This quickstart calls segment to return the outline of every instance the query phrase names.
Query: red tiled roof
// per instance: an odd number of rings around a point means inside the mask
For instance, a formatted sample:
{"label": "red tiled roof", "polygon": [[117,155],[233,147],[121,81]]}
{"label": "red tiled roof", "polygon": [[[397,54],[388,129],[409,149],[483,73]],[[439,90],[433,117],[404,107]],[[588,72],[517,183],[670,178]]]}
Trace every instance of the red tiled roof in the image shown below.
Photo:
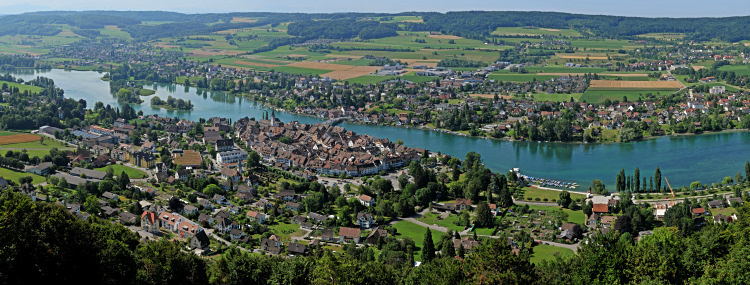
{"label": "red tiled roof", "polygon": [[593,212],[598,213],[605,213],[609,212],[608,205],[606,204],[594,204],[593,207]]}
{"label": "red tiled roof", "polygon": [[155,222],[156,218],[156,214],[153,212],[148,211],[144,211],[141,216],[141,219],[143,219],[146,215],[149,220],[149,222],[153,224]]}
{"label": "red tiled roof", "polygon": [[357,228],[355,228],[341,227],[339,231],[339,236],[348,237],[360,237],[361,235],[361,230]]}

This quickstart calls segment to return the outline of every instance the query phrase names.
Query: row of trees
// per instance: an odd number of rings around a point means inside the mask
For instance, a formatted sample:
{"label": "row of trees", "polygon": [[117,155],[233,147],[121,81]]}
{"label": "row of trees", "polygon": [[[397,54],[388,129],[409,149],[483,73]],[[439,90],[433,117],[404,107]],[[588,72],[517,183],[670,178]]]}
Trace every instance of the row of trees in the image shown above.
{"label": "row of trees", "polygon": [[[530,250],[522,250],[517,256],[503,239],[482,240],[481,245],[468,253],[454,250],[451,240],[455,234],[447,233],[434,244],[431,233],[426,234],[423,248],[416,248],[408,239],[403,242],[390,240],[379,244],[382,253],[376,258],[372,248],[346,245],[339,255],[311,247],[312,256],[289,259],[248,254],[235,249],[226,250],[218,259],[203,259],[182,249],[181,243],[164,240],[139,244],[137,236],[122,226],[92,218],[88,221],[79,220],[59,205],[32,202],[24,196],[6,191],[0,198],[0,212],[6,217],[0,221],[0,251],[0,279],[4,283],[78,282],[83,275],[89,281],[104,284],[324,284],[332,283],[369,284],[613,284],[637,283],[642,284],[679,284],[690,282],[705,284],[741,284],[750,277],[750,248],[745,232],[750,224],[744,218],[733,224],[709,225],[699,232],[684,231],[663,227],[635,242],[632,231],[635,219],[643,209],[636,205],[624,206],[624,212],[610,233],[597,235],[582,243],[577,255],[567,259],[559,258],[533,265],[529,262]],[[665,222],[671,225],[685,221],[687,206],[677,206],[668,212]],[[412,266],[404,251],[422,250],[423,265],[416,267]],[[739,208],[741,218],[750,213],[750,205]]]}

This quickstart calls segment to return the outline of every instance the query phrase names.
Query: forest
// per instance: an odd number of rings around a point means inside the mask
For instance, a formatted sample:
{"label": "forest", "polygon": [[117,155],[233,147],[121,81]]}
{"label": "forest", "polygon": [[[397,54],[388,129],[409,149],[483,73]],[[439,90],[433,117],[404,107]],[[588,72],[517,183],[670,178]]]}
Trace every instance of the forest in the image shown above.
{"label": "forest", "polygon": [[636,241],[632,232],[643,211],[636,205],[623,205],[623,215],[610,233],[595,235],[582,245],[577,255],[566,260],[561,258],[535,265],[529,262],[530,254],[525,248],[518,254],[513,253],[504,239],[488,239],[470,253],[460,253],[464,258],[454,258],[451,252],[438,250],[418,267],[411,266],[403,252],[415,251],[412,241],[388,238],[377,246],[383,253],[378,256],[373,254],[376,245],[360,247],[345,245],[341,253],[336,253],[313,246],[310,256],[290,259],[245,253],[235,248],[223,248],[220,258],[205,259],[183,250],[184,244],[166,240],[139,242],[138,236],[122,226],[92,217],[85,221],[77,218],[60,205],[32,201],[26,196],[5,190],[0,197],[0,256],[0,282],[7,284],[29,283],[40,284],[51,282],[109,284],[328,284],[512,284],[623,284],[627,283],[650,284],[744,284],[750,277],[750,245],[747,237],[749,205],[739,208],[740,221],[730,224],[710,224],[694,232],[688,205],[671,208],[666,214],[665,223],[668,227],[657,228],[652,235],[641,237]]}
{"label": "forest", "polygon": [[[438,31],[442,33],[483,40],[499,27],[522,27],[529,26],[562,29],[574,29],[588,35],[609,38],[629,39],[645,33],[686,33],[686,39],[699,41],[715,39],[734,42],[750,38],[750,31],[745,28],[750,20],[749,16],[716,18],[653,18],[574,14],[554,12],[531,12],[509,11],[498,12],[474,11],[439,13],[427,12],[413,12],[394,14],[350,13],[313,14],[291,13],[234,13],[212,14],[188,14],[154,11],[57,12],[38,12],[0,17],[0,35],[21,34],[51,36],[60,33],[61,28],[50,24],[64,24],[74,27],[87,37],[99,36],[93,29],[102,28],[106,25],[115,25],[130,33],[133,38],[144,40],[166,37],[175,37],[194,34],[206,33],[234,28],[243,28],[270,24],[274,26],[284,22],[293,22],[289,27],[289,34],[307,38],[351,38],[372,39],[395,35],[396,30],[417,31]],[[368,20],[377,17],[391,17],[399,15],[422,16],[424,22],[405,22],[397,25]],[[261,19],[254,23],[230,23],[234,17],[253,17]],[[166,21],[173,22],[156,25],[143,25],[141,21]]]}

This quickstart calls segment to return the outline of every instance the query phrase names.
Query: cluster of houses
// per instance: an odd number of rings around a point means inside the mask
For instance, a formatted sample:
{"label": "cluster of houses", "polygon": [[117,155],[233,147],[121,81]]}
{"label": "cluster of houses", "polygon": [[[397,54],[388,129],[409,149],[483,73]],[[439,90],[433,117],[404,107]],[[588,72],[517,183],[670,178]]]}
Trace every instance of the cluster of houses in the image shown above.
{"label": "cluster of houses", "polygon": [[[312,172],[323,175],[339,175],[343,174],[351,176],[371,175],[379,172],[404,166],[410,162],[420,159],[426,150],[406,147],[402,145],[395,144],[386,139],[379,139],[366,135],[359,135],[351,131],[347,131],[342,127],[319,124],[312,125],[293,122],[284,124],[276,119],[255,121],[245,118],[237,121],[235,125],[236,136],[247,145],[257,152],[266,161],[282,169],[288,169],[292,167],[299,167],[308,172]],[[280,138],[287,138],[285,142]]]}

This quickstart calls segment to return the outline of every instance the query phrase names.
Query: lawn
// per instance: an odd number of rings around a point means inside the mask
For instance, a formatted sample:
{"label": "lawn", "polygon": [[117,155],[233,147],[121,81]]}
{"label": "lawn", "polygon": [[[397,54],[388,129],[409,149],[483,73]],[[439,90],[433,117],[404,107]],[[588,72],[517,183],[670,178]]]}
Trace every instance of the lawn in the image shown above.
{"label": "lawn", "polygon": [[[535,201],[536,197],[543,201],[545,198],[550,202],[554,200],[559,200],[560,191],[549,190],[530,187],[525,187],[521,190],[523,190],[523,194],[524,200],[528,200],[525,198],[531,198]],[[571,191],[569,191],[571,198],[575,201],[576,197],[577,198],[585,199],[585,194],[581,194]]]}
{"label": "lawn", "polygon": [[269,227],[273,233],[280,237],[284,241],[290,241],[294,238],[301,239],[305,232],[300,229],[300,225],[294,224],[289,224],[279,223]]}
{"label": "lawn", "polygon": [[450,215],[444,219],[440,219],[440,216],[435,213],[429,212],[417,219],[421,222],[428,224],[436,225],[450,229],[454,231],[463,231],[464,227],[456,225],[456,223],[458,220],[458,215]]}
{"label": "lawn", "polygon": [[19,134],[20,133],[15,132],[5,131],[0,131],[0,136],[7,136]]}
{"label": "lawn", "polygon": [[[421,261],[421,250],[423,243],[425,234],[427,229],[411,222],[405,221],[401,221],[393,225],[397,230],[396,238],[411,238],[414,242],[417,248],[415,251],[415,261]],[[445,233],[436,230],[432,230],[432,235],[433,243],[437,243],[444,234]]]}
{"label": "lawn", "polygon": [[43,88],[35,86],[28,85],[16,83],[14,82],[0,81],[0,85],[6,84],[10,87],[14,87],[18,88],[20,92],[27,91],[27,90],[31,93],[38,93],[43,90]]}
{"label": "lawn", "polygon": [[[27,149],[26,152],[29,156],[31,158],[35,157],[43,158],[44,156],[49,154],[50,152],[49,150],[41,149]],[[4,150],[0,149],[0,152],[4,157],[7,152],[11,150]],[[20,151],[18,150],[12,150],[14,152]]]}
{"label": "lawn", "polygon": [[69,147],[60,142],[56,140],[50,139],[45,137],[43,144],[41,144],[41,141],[28,142],[20,143],[0,145],[0,149],[25,149],[29,150],[34,149],[46,149],[48,150],[54,147],[60,149],[67,148]]}
{"label": "lawn", "polygon": [[567,222],[575,223],[580,224],[584,224],[585,220],[585,214],[581,211],[575,211],[568,209],[563,209],[561,207],[555,206],[546,206],[530,205],[529,208],[535,210],[549,211],[552,210],[558,210],[562,209],[564,212],[568,214],[568,217]]}
{"label": "lawn", "polygon": [[5,179],[14,181],[18,184],[19,179],[26,176],[31,176],[33,179],[33,184],[37,184],[46,181],[44,177],[30,173],[20,172],[4,168],[0,168],[0,177],[5,178]]}
{"label": "lawn", "polygon": [[530,261],[534,264],[538,264],[542,261],[554,260],[556,256],[561,256],[564,260],[574,256],[575,254],[573,250],[565,248],[546,245],[536,245],[538,246],[533,247],[533,252]]}
{"label": "lawn", "polygon": [[738,212],[735,208],[731,207],[726,207],[728,208],[718,208],[710,209],[710,211],[714,217],[715,216],[721,214],[721,215],[730,216],[733,214],[737,214]]}
{"label": "lawn", "polygon": [[579,101],[583,94],[582,93],[562,94],[554,94],[538,93],[532,95],[534,101],[538,101],[545,102],[543,101],[558,102],[569,102],[572,97],[575,101]]}
{"label": "lawn", "polygon": [[107,168],[113,168],[114,172],[115,177],[124,171],[127,174],[129,178],[134,179],[138,179],[142,178],[147,177],[146,173],[140,170],[130,167],[122,165],[116,164],[105,167],[93,169],[96,171],[104,172],[106,173],[107,172]]}

